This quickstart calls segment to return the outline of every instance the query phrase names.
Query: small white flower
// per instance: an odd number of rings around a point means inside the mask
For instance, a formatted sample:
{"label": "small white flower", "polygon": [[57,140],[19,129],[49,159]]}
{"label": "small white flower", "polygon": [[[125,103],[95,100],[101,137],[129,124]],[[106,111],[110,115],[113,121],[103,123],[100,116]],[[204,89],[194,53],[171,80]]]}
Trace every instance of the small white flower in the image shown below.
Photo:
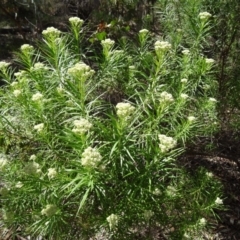
{"label": "small white flower", "polygon": [[188,80],[186,78],[182,78],[184,79],[181,79],[181,83],[187,83]]}
{"label": "small white flower", "polygon": [[13,95],[16,97],[19,97],[22,93],[22,91],[18,89],[17,89],[13,91]]}
{"label": "small white flower", "polygon": [[188,95],[183,93],[179,96],[183,99],[187,99],[188,97]]}
{"label": "small white flower", "polygon": [[48,27],[47,29],[42,31],[42,34],[46,36],[49,36],[54,38],[58,38],[61,33],[62,32],[57,29],[53,27]]}
{"label": "small white flower", "polygon": [[41,124],[38,124],[34,126],[34,130],[38,130],[36,131],[41,132],[44,128],[44,123],[39,123]]}
{"label": "small white flower", "polygon": [[83,26],[81,25],[85,22],[83,20],[77,17],[71,17],[70,19],[69,17],[69,22],[74,26]]}
{"label": "small white flower", "polygon": [[168,151],[176,146],[177,142],[176,140],[171,137],[165,136],[167,135],[159,134],[158,137],[160,142],[159,147],[163,153]]}
{"label": "small white flower", "polygon": [[40,93],[38,92],[32,96],[32,101],[38,101],[42,99],[43,97],[44,96]]}
{"label": "small white flower", "polygon": [[11,64],[4,61],[0,61],[0,70],[5,69]]}
{"label": "small white flower", "polygon": [[49,178],[50,179],[55,178],[57,174],[57,172],[55,168],[49,168],[48,170],[48,174],[47,174]]}
{"label": "small white flower", "polygon": [[213,177],[213,173],[211,172],[207,172],[206,175],[207,177],[212,178]]}
{"label": "small white flower", "polygon": [[210,58],[206,58],[205,61],[207,64],[211,64],[215,62],[215,60]]}
{"label": "small white flower", "polygon": [[15,81],[10,84],[13,88],[14,87],[18,85],[18,83],[19,82]]}
{"label": "small white flower", "polygon": [[196,117],[192,116],[190,116],[187,118],[189,122],[192,122],[196,120]]}
{"label": "small white flower", "polygon": [[198,13],[200,14],[198,15],[201,20],[204,20],[210,18],[212,15],[210,13],[206,12],[200,12],[202,13]]}
{"label": "small white flower", "polygon": [[112,230],[116,228],[118,224],[119,220],[119,217],[117,215],[113,214],[111,214],[111,215],[107,217],[107,221],[109,224],[110,230]]}
{"label": "small white flower", "polygon": [[221,200],[218,196],[215,201],[215,204],[220,205],[224,204],[223,203],[222,198]]}
{"label": "small white flower", "polygon": [[156,41],[154,45],[155,47],[155,51],[162,50],[166,50],[171,49],[171,44],[169,42],[165,41]]}
{"label": "small white flower", "polygon": [[117,104],[116,107],[117,111],[117,115],[121,118],[125,118],[129,117],[134,111],[135,109],[134,105],[133,107],[130,103],[128,103],[121,102]]}
{"label": "small white flower", "polygon": [[16,183],[15,187],[18,188],[22,188],[23,187],[23,183],[19,181],[19,182]]}
{"label": "small white flower", "polygon": [[37,157],[36,156],[35,154],[34,154],[30,156],[29,160],[35,161]]}
{"label": "small white flower", "polygon": [[182,51],[183,55],[189,55],[190,53],[191,52],[187,49],[186,49]]}
{"label": "small white flower", "polygon": [[212,102],[216,102],[218,101],[214,98],[209,98],[209,101]]}
{"label": "small white flower", "polygon": [[199,225],[203,227],[205,226],[207,222],[205,218],[201,218],[199,221]]}
{"label": "small white flower", "polygon": [[58,209],[55,205],[51,204],[48,204],[43,210],[42,208],[41,214],[43,215],[47,215],[45,216],[50,217],[52,216],[56,213]]}
{"label": "small white flower", "polygon": [[32,46],[28,44],[23,44],[20,49],[21,49],[22,52],[30,53],[31,52],[34,50],[33,46]]}
{"label": "small white flower", "polygon": [[93,168],[98,166],[102,158],[101,154],[99,153],[97,149],[91,147],[87,147],[89,148],[86,148],[82,154],[81,162],[83,166],[89,167],[93,167]]}
{"label": "small white flower", "polygon": [[4,167],[8,164],[8,160],[4,157],[0,157],[0,170],[4,169]]}
{"label": "small white flower", "polygon": [[149,31],[150,30],[144,29],[143,29],[138,32],[141,34],[147,34]]}
{"label": "small white flower", "polygon": [[115,41],[108,38],[109,39],[102,40],[101,43],[103,47],[107,47],[108,49],[114,45]]}
{"label": "small white flower", "polygon": [[150,210],[145,210],[143,214],[144,217],[146,221],[149,221],[152,216],[155,215],[153,214],[155,213]]}
{"label": "small white flower", "polygon": [[161,93],[160,96],[160,102],[173,102],[174,100],[173,96],[171,95],[173,94],[168,93],[165,91]]}
{"label": "small white flower", "polygon": [[71,130],[75,133],[82,134],[87,132],[92,126],[92,124],[86,119],[81,118],[80,120],[76,120],[73,122],[74,126],[75,127]]}

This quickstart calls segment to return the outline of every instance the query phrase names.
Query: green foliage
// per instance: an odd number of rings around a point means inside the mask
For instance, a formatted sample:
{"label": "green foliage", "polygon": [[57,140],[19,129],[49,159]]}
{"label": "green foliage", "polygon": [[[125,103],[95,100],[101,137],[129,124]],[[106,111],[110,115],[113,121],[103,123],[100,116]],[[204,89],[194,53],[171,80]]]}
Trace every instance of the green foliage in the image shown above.
{"label": "green foliage", "polygon": [[169,234],[173,239],[195,233],[204,228],[214,209],[222,207],[221,187],[211,174],[200,168],[193,176],[177,164],[176,160],[184,151],[185,145],[198,135],[211,135],[218,128],[214,122],[217,118],[216,101],[213,97],[215,86],[211,72],[214,65],[212,59],[206,58],[201,47],[208,35],[209,21],[208,16],[200,19],[201,15],[196,10],[195,21],[199,23],[195,28],[196,34],[192,36],[192,43],[187,46],[182,45],[178,34],[167,41],[163,39],[155,39],[148,30],[143,29],[136,36],[137,45],[126,39],[122,39],[117,43],[109,38],[101,41],[101,52],[88,59],[86,50],[81,49],[82,23],[78,18],[70,18],[70,33],[66,35],[53,27],[43,31],[43,40],[37,49],[27,44],[22,46],[17,58],[23,69],[16,73],[4,62],[0,63],[1,77],[8,83],[1,91],[1,101],[0,134],[5,140],[1,147],[0,167],[2,171],[1,208],[5,224],[15,230],[19,225],[23,231],[35,237],[40,235],[50,239],[80,239],[89,238],[103,229],[108,232],[111,239],[129,239],[134,238],[136,230],[152,226],[162,229],[172,229]]}

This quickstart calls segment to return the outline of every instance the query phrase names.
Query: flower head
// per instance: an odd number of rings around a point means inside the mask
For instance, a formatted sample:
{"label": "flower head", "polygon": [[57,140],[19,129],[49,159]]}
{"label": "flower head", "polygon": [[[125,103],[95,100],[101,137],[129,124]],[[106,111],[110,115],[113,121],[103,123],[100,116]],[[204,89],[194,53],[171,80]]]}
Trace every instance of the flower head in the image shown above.
{"label": "flower head", "polygon": [[20,49],[22,49],[20,50],[24,53],[32,53],[34,49],[34,47],[28,44],[23,44]]}
{"label": "flower head", "polygon": [[61,33],[62,32],[57,29],[53,27],[48,27],[47,29],[42,31],[42,34],[47,37],[54,38],[54,39],[59,37]]}
{"label": "flower head", "polygon": [[135,109],[134,105],[133,107],[130,103],[128,103],[121,102],[117,104],[116,107],[117,111],[117,115],[121,118],[125,118],[129,117],[134,111]]}
{"label": "flower head", "polygon": [[30,156],[29,160],[35,161],[37,157],[36,156],[35,154],[34,154]]}
{"label": "flower head", "polygon": [[205,218],[201,218],[199,221],[199,225],[203,227],[205,226],[207,222]]}
{"label": "flower head", "polygon": [[209,101],[212,102],[216,102],[218,101],[214,98],[209,98]]}
{"label": "flower head", "polygon": [[181,95],[180,93],[180,97],[183,99],[187,99],[189,96],[186,94],[182,93]]}
{"label": "flower head", "polygon": [[185,55],[189,55],[190,53],[191,52],[187,49],[186,49],[182,51],[182,54]]}
{"label": "flower head", "polygon": [[224,204],[223,203],[222,198],[221,200],[218,196],[215,201],[215,204],[220,205]]}
{"label": "flower head", "polygon": [[165,91],[161,93],[160,96],[160,102],[170,102],[174,101],[172,94],[168,93]]}
{"label": "flower head", "polygon": [[110,230],[112,230],[116,228],[118,224],[119,220],[119,217],[117,215],[113,214],[111,214],[111,215],[107,217],[107,221],[109,224]]}
{"label": "flower head", "polygon": [[41,214],[43,215],[47,215],[45,216],[50,217],[52,216],[56,213],[58,209],[55,205],[51,204],[48,204],[43,210],[42,208]]}
{"label": "flower head", "polygon": [[163,153],[168,151],[176,146],[177,142],[176,140],[171,137],[165,136],[167,135],[159,134],[158,137],[160,142],[159,147]]}
{"label": "flower head", "polygon": [[216,61],[214,59],[210,58],[205,58],[205,62],[208,64],[212,64]]}
{"label": "flower head", "polygon": [[202,13],[198,13],[200,14],[198,15],[201,20],[205,20],[209,19],[212,15],[210,13],[206,12],[200,12]]}
{"label": "flower head", "polygon": [[15,186],[17,188],[22,188],[23,187],[23,183],[19,181],[18,181]]}
{"label": "flower head", "polygon": [[156,41],[154,45],[155,47],[155,51],[164,50],[172,49],[171,48],[171,44],[169,42],[165,41]]}
{"label": "flower head", "polygon": [[71,130],[75,133],[82,134],[88,131],[92,126],[92,124],[86,119],[81,118],[80,120],[76,120],[73,122],[74,126],[75,127]]}
{"label": "flower head", "polygon": [[89,148],[86,148],[82,154],[81,162],[83,166],[87,167],[91,167],[94,168],[98,166],[102,158],[101,154],[99,153],[97,149],[91,147],[87,147]]}
{"label": "flower head", "polygon": [[192,116],[190,116],[187,118],[189,122],[192,122],[196,120],[196,117]]}
{"label": "flower head", "polygon": [[80,77],[82,79],[86,79],[94,74],[94,70],[93,70],[86,64],[82,62],[78,63],[76,63],[73,67],[69,68],[67,72],[68,72],[68,74],[74,77],[78,77],[78,78]]}
{"label": "flower head", "polygon": [[6,68],[11,64],[4,61],[0,61],[0,70],[6,69]]}
{"label": "flower head", "polygon": [[102,46],[108,48],[109,49],[114,45],[115,41],[108,38],[109,39],[102,40],[101,43]]}
{"label": "flower head", "polygon": [[40,93],[38,92],[32,96],[32,101],[38,101],[42,99],[43,97],[44,96]]}
{"label": "flower head", "polygon": [[16,97],[20,96],[22,94],[22,90],[17,89],[13,91],[13,95]]}
{"label": "flower head", "polygon": [[34,126],[34,130],[37,130],[37,132],[41,132],[44,128],[44,123],[39,123],[41,124],[38,124]]}
{"label": "flower head", "polygon": [[187,83],[188,79],[187,81],[187,78],[183,78],[182,80],[181,78],[181,83]]}
{"label": "flower head", "polygon": [[49,168],[48,170],[48,174],[47,174],[49,178],[50,179],[55,178],[57,174],[57,172],[55,168]]}
{"label": "flower head", "polygon": [[69,20],[70,24],[74,26],[81,27],[84,22],[83,20],[77,17],[73,17],[69,18]]}

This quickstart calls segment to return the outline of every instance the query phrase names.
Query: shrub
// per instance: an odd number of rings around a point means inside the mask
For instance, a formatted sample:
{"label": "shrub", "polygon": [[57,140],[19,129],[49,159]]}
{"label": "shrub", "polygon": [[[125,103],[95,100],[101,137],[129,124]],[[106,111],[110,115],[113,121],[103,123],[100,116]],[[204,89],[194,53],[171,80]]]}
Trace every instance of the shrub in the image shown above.
{"label": "shrub", "polygon": [[206,29],[209,25],[209,19],[202,19],[201,14],[197,17],[199,35],[188,49],[173,40],[170,42],[165,39],[155,39],[148,30],[141,30],[137,35],[138,43],[137,47],[126,40],[118,45],[112,40],[106,39],[101,42],[103,53],[97,53],[96,57],[88,59],[83,51],[79,54],[81,44],[79,36],[75,33],[83,31],[81,24],[73,24],[77,19],[71,19],[70,34],[65,34],[54,28],[49,28],[43,32],[43,39],[38,48],[28,45],[23,45],[16,58],[23,68],[15,73],[7,63],[0,62],[1,77],[8,83],[1,91],[1,114],[0,131],[2,140],[1,171],[2,169],[1,208],[5,224],[15,230],[20,225],[22,231],[33,236],[44,236],[48,239],[83,239],[91,236],[104,229],[112,239],[130,239],[137,234],[135,230],[154,227],[173,237],[187,237],[206,226],[208,217],[212,214],[214,208],[220,208],[222,204],[219,184],[211,174],[201,169],[193,176],[175,161],[184,151],[185,145],[198,135],[210,134],[217,129],[216,102],[213,95],[215,84],[210,73],[215,61],[206,57],[196,45],[207,36]]}

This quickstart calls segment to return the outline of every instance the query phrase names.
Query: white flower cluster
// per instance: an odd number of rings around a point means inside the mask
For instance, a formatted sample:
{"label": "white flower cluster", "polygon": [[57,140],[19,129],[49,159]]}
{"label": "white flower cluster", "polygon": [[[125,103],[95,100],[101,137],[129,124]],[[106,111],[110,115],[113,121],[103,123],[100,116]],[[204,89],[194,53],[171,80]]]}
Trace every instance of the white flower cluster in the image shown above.
{"label": "white flower cluster", "polygon": [[154,212],[150,210],[145,210],[143,214],[144,217],[146,221],[149,221],[150,219],[154,214]]}
{"label": "white flower cluster", "polygon": [[141,34],[147,34],[149,31],[150,30],[144,29],[143,29],[138,32]]}
{"label": "white flower cluster", "polygon": [[189,122],[192,122],[196,120],[196,117],[192,116],[188,116],[188,118],[187,118]]}
{"label": "white flower cluster", "polygon": [[22,188],[24,184],[22,182],[18,181],[15,186],[17,188]]}
{"label": "white flower cluster", "polygon": [[31,70],[36,70],[34,71],[42,70],[40,71],[45,70],[49,69],[45,66],[46,65],[40,62],[36,62],[38,63],[35,63],[33,67],[31,67]]}
{"label": "white flower cluster", "polygon": [[86,148],[82,154],[81,162],[83,166],[90,167],[92,167],[93,168],[98,166],[102,158],[101,154],[99,153],[97,149],[91,147],[87,147],[89,148]]}
{"label": "white flower cluster", "polygon": [[223,203],[222,198],[221,200],[218,196],[215,201],[215,204],[220,205],[224,204]]}
{"label": "white flower cluster", "polygon": [[205,218],[201,218],[199,221],[199,225],[202,227],[204,227],[205,226],[207,222]]}
{"label": "white flower cluster", "polygon": [[78,134],[82,134],[88,131],[92,126],[92,125],[87,119],[81,118],[80,120],[76,120],[73,122],[74,126],[74,128],[72,130],[73,132]]}
{"label": "white flower cluster", "polygon": [[36,174],[41,173],[40,165],[38,163],[34,162],[31,162],[27,164],[24,168],[24,172],[27,174],[32,175]]}
{"label": "white flower cluster", "polygon": [[29,160],[35,161],[37,157],[34,153],[33,155],[30,156]]}
{"label": "white flower cluster", "polygon": [[163,195],[162,194],[162,193],[160,189],[159,188],[155,188],[153,192],[152,193],[157,196]]}
{"label": "white flower cluster", "polygon": [[53,27],[48,27],[47,29],[42,31],[42,34],[46,36],[49,36],[54,38],[58,38],[61,33],[62,32],[57,29]]}
{"label": "white flower cluster", "polygon": [[6,166],[8,162],[6,158],[4,157],[0,157],[0,170],[1,170]]}
{"label": "white flower cluster", "polygon": [[108,49],[109,49],[114,45],[115,41],[108,38],[106,39],[101,41],[101,44],[102,46],[107,48]]}
{"label": "white flower cluster", "polygon": [[0,70],[7,68],[7,67],[11,64],[4,61],[0,61]]}
{"label": "white flower cluster", "polygon": [[206,58],[205,61],[207,64],[212,64],[216,61],[214,59],[210,58]]}
{"label": "white flower cluster", "polygon": [[26,71],[22,70],[21,71],[14,73],[14,76],[18,79],[20,79],[25,76],[23,75],[26,75]]}
{"label": "white flower cluster", "polygon": [[166,135],[160,134],[158,136],[160,142],[159,147],[160,149],[163,153],[168,151],[176,146],[177,142],[176,140],[171,137],[167,137]]}
{"label": "white flower cluster", "polygon": [[43,95],[40,93],[38,92],[32,96],[32,101],[36,101],[34,102],[39,101],[43,98]]}
{"label": "white flower cluster", "polygon": [[187,49],[186,49],[182,51],[183,55],[189,55],[190,53],[191,52]]}
{"label": "white flower cluster", "polygon": [[210,99],[209,97],[209,101],[212,102],[217,102],[217,100],[216,99],[211,97]]}
{"label": "white flower cluster", "polygon": [[18,85],[18,82],[17,81],[14,81],[10,84],[13,88]]}
{"label": "white flower cluster", "polygon": [[81,25],[85,22],[83,20],[77,17],[71,17],[70,19],[69,17],[69,22],[74,26],[83,26]]}
{"label": "white flower cluster", "polygon": [[68,72],[69,75],[76,77],[81,77],[86,79],[94,74],[95,71],[90,68],[89,66],[82,62],[78,63],[76,63],[73,67],[69,68],[67,72]]}
{"label": "white flower cluster", "polygon": [[187,99],[189,96],[186,94],[182,93],[181,95],[180,93],[180,97],[183,99]]}
{"label": "white flower cluster", "polygon": [[42,208],[41,214],[43,215],[47,215],[45,216],[50,217],[52,216],[56,213],[58,209],[55,205],[51,204],[48,204],[43,210]]}
{"label": "white flower cluster", "polygon": [[126,103],[120,102],[122,103],[118,103],[116,106],[117,111],[117,115],[121,118],[125,118],[129,117],[134,111],[135,109],[136,108],[129,103]]}
{"label": "white flower cluster", "polygon": [[22,52],[27,53],[31,53],[34,49],[34,47],[28,44],[23,44],[20,49],[21,49]]}
{"label": "white flower cluster", "polygon": [[160,102],[173,102],[174,100],[172,94],[168,93],[165,91],[161,93],[160,96]]}
{"label": "white flower cluster", "polygon": [[16,97],[18,97],[22,94],[22,90],[17,89],[13,91],[13,95]]}
{"label": "white flower cluster", "polygon": [[38,124],[34,126],[34,130],[37,130],[37,132],[41,132],[44,128],[44,123],[39,123],[41,124]]}
{"label": "white flower cluster", "polygon": [[154,45],[155,47],[155,51],[164,50],[172,49],[171,48],[171,44],[169,42],[165,41],[156,41]]}
{"label": "white flower cluster", "polygon": [[187,83],[188,80],[186,78],[182,78],[184,79],[181,79],[181,83]]}
{"label": "white flower cluster", "polygon": [[113,214],[111,214],[111,215],[106,218],[108,219],[106,219],[109,224],[110,230],[112,230],[116,228],[118,224],[119,220],[119,217],[117,215]]}
{"label": "white flower cluster", "polygon": [[47,174],[49,179],[52,179],[56,177],[57,173],[57,172],[55,168],[49,168],[48,170],[48,174]]}
{"label": "white flower cluster", "polygon": [[210,13],[206,12],[200,12],[202,13],[198,13],[200,14],[198,15],[201,20],[205,20],[211,17],[212,15]]}

